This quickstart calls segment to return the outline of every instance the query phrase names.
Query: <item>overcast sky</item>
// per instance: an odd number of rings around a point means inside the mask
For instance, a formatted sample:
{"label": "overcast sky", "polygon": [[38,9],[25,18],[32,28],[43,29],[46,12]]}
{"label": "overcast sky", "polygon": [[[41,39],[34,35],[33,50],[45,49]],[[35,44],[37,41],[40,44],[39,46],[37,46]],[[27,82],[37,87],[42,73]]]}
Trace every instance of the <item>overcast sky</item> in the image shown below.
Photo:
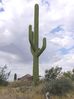
{"label": "overcast sky", "polygon": [[42,41],[43,37],[46,37],[47,41],[47,47],[40,57],[40,74],[43,75],[45,70],[45,69],[49,69],[52,66],[57,66],[55,65],[61,66],[64,70],[68,70],[74,68],[74,0],[0,0],[0,66],[4,66],[4,64],[7,64],[8,68],[11,72],[11,76],[13,76],[14,73],[17,73],[19,77],[20,76],[21,76],[28,73],[32,74],[32,55],[30,51],[30,46],[28,38],[28,28],[29,24],[32,24],[34,27],[33,22],[34,24],[34,7],[35,3],[38,3],[39,5],[39,34],[39,40],[40,48],[42,45]]}

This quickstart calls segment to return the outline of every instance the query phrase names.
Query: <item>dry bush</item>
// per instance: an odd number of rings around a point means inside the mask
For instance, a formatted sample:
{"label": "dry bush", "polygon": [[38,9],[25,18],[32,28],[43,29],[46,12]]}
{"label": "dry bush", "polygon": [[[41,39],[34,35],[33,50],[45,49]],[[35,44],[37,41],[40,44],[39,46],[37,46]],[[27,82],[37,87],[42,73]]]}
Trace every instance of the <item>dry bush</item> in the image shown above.
{"label": "dry bush", "polygon": [[[21,91],[17,91],[17,88],[7,87],[0,87],[0,99],[45,99],[45,98],[41,91],[42,87],[42,85],[38,85],[40,86],[32,87],[32,89],[30,90],[28,90],[22,93]],[[73,91],[69,93],[64,96],[61,97],[61,98],[58,96],[51,96],[51,99],[74,99],[74,92]]]}
{"label": "dry bush", "polygon": [[13,82],[10,82],[9,85],[11,87],[15,87],[13,88],[18,87],[27,86],[31,86],[32,85],[32,81],[24,80],[25,81],[21,80],[17,80]]}

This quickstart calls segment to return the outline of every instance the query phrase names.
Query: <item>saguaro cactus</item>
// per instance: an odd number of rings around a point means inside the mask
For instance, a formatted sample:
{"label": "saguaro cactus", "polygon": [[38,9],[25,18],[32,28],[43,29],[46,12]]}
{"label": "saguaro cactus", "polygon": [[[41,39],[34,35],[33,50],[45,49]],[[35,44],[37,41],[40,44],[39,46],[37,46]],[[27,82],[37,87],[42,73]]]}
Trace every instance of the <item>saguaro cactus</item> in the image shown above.
{"label": "saguaro cactus", "polygon": [[15,72],[14,77],[14,81],[18,80],[17,79],[17,74]]}
{"label": "saguaro cactus", "polygon": [[34,33],[32,30],[32,25],[29,25],[29,40],[31,48],[31,50],[33,57],[33,78],[34,84],[38,84],[37,83],[39,80],[39,57],[45,49],[46,47],[46,38],[43,38],[43,43],[42,48],[39,48],[39,5],[37,4],[35,4],[34,13]]}

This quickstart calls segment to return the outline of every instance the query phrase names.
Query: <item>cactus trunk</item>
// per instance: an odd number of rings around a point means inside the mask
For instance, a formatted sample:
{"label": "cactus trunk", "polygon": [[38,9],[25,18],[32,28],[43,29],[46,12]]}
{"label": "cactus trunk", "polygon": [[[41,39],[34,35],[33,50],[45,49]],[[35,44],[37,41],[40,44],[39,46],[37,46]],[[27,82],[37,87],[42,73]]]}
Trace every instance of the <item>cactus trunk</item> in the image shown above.
{"label": "cactus trunk", "polygon": [[43,38],[43,44],[42,48],[38,48],[39,46],[39,8],[38,4],[35,4],[34,15],[34,33],[32,30],[32,25],[29,25],[29,41],[31,46],[31,50],[33,57],[33,80],[35,85],[38,83],[39,79],[39,57],[45,49],[46,47],[46,38]]}
{"label": "cactus trunk", "polygon": [[39,79],[39,58],[35,56],[33,56],[33,76],[34,84],[36,85],[38,83]]}

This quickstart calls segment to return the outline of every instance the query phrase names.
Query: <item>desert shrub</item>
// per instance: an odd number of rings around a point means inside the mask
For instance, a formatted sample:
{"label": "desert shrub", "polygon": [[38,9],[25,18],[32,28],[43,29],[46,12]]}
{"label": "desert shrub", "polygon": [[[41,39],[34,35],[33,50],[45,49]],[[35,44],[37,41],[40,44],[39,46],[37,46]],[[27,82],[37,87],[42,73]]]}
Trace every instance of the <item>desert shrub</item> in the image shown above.
{"label": "desert shrub", "polygon": [[47,92],[47,91],[51,93],[49,94],[58,95],[64,95],[69,92],[69,91],[74,89],[72,82],[70,79],[62,78],[58,79],[52,80],[51,81],[45,82],[43,89],[43,91]]}
{"label": "desert shrub", "polygon": [[6,73],[7,66],[5,65],[4,67],[0,67],[0,85],[4,85],[4,86],[8,85],[8,81],[7,80],[10,74],[10,72]]}
{"label": "desert shrub", "polygon": [[63,76],[72,80],[73,82],[74,80],[74,68],[72,71],[68,71],[63,73]]}
{"label": "desert shrub", "polygon": [[32,82],[31,81],[23,80],[25,81],[21,80],[17,80],[14,82],[10,82],[9,86],[16,88],[17,87],[30,86],[32,85]]}
{"label": "desert shrub", "polygon": [[53,67],[51,68],[50,69],[45,71],[45,80],[48,81],[55,79],[58,77],[59,77],[59,76],[61,73],[62,68],[60,67],[54,67],[56,68]]}
{"label": "desert shrub", "polygon": [[50,94],[57,95],[63,95],[69,92],[69,91],[74,89],[74,85],[72,80],[69,78],[74,78],[72,76],[74,73],[74,72],[70,73],[70,72],[65,73],[61,72],[62,68],[60,67],[54,67],[56,68],[52,67],[51,69],[45,71],[45,77],[42,91],[43,93],[50,92]]}

